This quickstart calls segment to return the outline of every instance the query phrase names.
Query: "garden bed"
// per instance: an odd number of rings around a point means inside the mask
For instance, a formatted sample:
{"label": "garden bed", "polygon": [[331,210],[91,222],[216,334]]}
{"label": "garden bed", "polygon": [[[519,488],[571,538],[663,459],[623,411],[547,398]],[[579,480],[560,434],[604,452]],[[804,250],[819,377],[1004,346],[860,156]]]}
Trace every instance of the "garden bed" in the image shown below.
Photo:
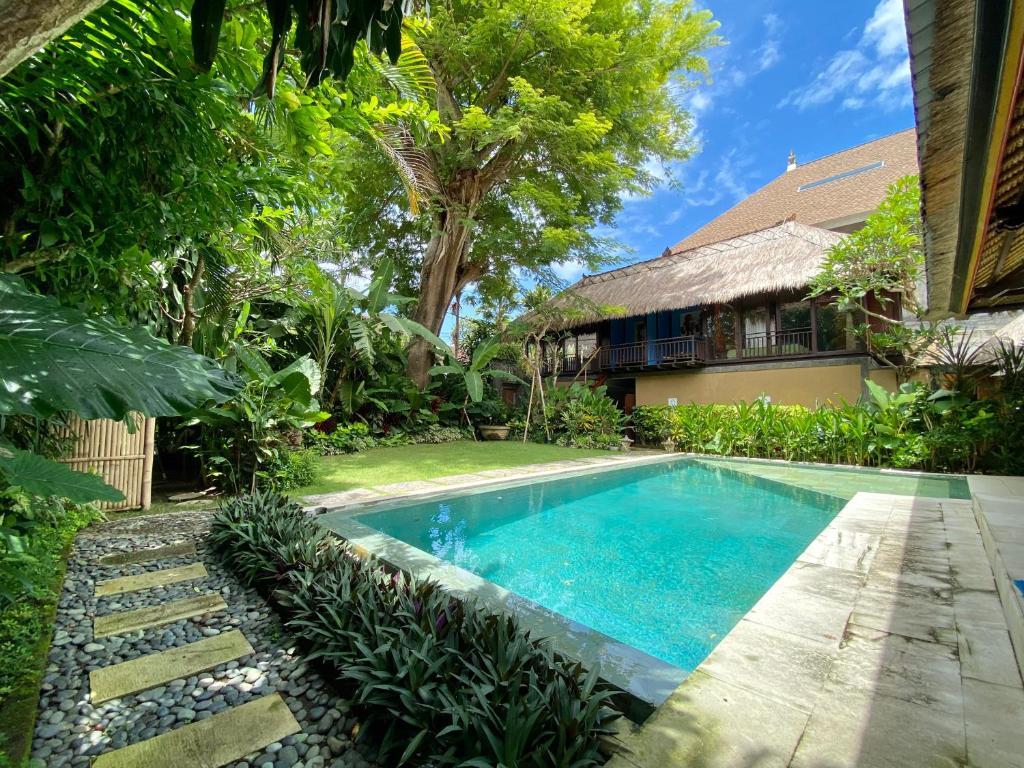
{"label": "garden bed", "polygon": [[35,532],[34,545],[29,553],[35,560],[26,576],[36,585],[36,597],[18,593],[15,602],[0,611],[0,766],[21,766],[27,760],[37,711],[41,683],[53,633],[58,599],[67,566],[67,558],[76,532],[92,518],[92,512],[72,510],[56,525],[42,527]]}
{"label": "garden bed", "polygon": [[315,523],[297,506],[272,493],[227,500],[215,517],[210,541],[244,582],[268,591],[286,618],[286,627],[307,643],[316,657],[333,669],[339,683],[352,689],[353,700],[360,702],[365,734],[371,737],[383,762],[446,765],[593,766],[604,762],[599,747],[618,714],[606,705],[612,693],[580,665],[557,657],[545,640],[533,638],[511,616],[498,616],[450,595],[434,583],[413,579],[400,572],[392,572],[372,557],[356,557],[351,549]]}

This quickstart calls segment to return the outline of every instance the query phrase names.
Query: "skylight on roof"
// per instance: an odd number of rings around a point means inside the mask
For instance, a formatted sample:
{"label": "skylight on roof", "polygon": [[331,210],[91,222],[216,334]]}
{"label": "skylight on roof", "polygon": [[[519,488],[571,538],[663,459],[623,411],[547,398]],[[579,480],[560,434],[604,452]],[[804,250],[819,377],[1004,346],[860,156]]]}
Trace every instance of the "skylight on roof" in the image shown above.
{"label": "skylight on roof", "polygon": [[804,184],[798,186],[798,192],[804,191],[833,182],[844,179],[883,167],[885,161],[878,161],[871,164],[833,175],[828,177]]}

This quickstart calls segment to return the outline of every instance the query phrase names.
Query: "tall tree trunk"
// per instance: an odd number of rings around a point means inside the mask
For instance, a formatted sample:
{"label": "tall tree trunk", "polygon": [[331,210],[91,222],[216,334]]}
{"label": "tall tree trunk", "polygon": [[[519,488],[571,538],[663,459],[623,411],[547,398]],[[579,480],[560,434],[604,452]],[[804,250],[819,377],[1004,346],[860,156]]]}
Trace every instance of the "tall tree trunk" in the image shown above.
{"label": "tall tree trunk", "polygon": [[0,16],[3,20],[0,33],[0,78],[11,71],[16,65],[33,54],[51,40],[59,36],[72,25],[103,4],[106,0],[0,0]]}
{"label": "tall tree trunk", "polygon": [[[443,212],[439,217],[437,229],[427,247],[420,275],[419,296],[413,319],[436,334],[440,333],[445,317],[455,295],[471,282],[480,276],[481,270],[466,261],[470,240],[470,232],[463,219]],[[429,371],[434,361],[434,347],[428,342],[417,337],[410,346],[406,373],[419,388],[425,388],[429,382]]]}

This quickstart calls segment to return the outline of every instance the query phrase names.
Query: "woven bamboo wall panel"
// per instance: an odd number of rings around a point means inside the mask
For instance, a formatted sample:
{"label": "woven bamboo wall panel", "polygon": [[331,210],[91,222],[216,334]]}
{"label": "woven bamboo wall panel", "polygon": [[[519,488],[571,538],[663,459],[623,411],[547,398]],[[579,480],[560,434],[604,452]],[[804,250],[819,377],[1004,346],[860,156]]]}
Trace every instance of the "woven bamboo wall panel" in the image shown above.
{"label": "woven bamboo wall panel", "polygon": [[96,472],[109,484],[119,489],[126,498],[120,502],[102,502],[99,507],[106,510],[149,508],[151,501],[151,492],[155,419],[135,416],[135,432],[130,432],[125,423],[106,419],[88,420],[71,417],[68,432],[77,439],[70,453],[61,460],[74,470]]}

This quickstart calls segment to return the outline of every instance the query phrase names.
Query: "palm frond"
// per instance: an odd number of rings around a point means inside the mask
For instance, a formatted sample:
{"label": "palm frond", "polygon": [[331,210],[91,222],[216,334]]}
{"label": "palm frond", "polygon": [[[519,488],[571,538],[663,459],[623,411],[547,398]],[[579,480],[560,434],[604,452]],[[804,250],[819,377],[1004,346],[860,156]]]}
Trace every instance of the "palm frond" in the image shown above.
{"label": "palm frond", "polygon": [[380,125],[367,133],[392,163],[402,182],[408,199],[410,211],[413,215],[419,215],[421,201],[428,200],[440,193],[440,184],[428,154],[417,146],[410,132],[402,127]]}
{"label": "palm frond", "polygon": [[413,101],[433,101],[436,96],[436,83],[428,61],[423,53],[411,36],[403,31],[401,43],[401,53],[394,64],[387,60],[371,55],[366,55],[366,60],[375,71],[404,98]]}

